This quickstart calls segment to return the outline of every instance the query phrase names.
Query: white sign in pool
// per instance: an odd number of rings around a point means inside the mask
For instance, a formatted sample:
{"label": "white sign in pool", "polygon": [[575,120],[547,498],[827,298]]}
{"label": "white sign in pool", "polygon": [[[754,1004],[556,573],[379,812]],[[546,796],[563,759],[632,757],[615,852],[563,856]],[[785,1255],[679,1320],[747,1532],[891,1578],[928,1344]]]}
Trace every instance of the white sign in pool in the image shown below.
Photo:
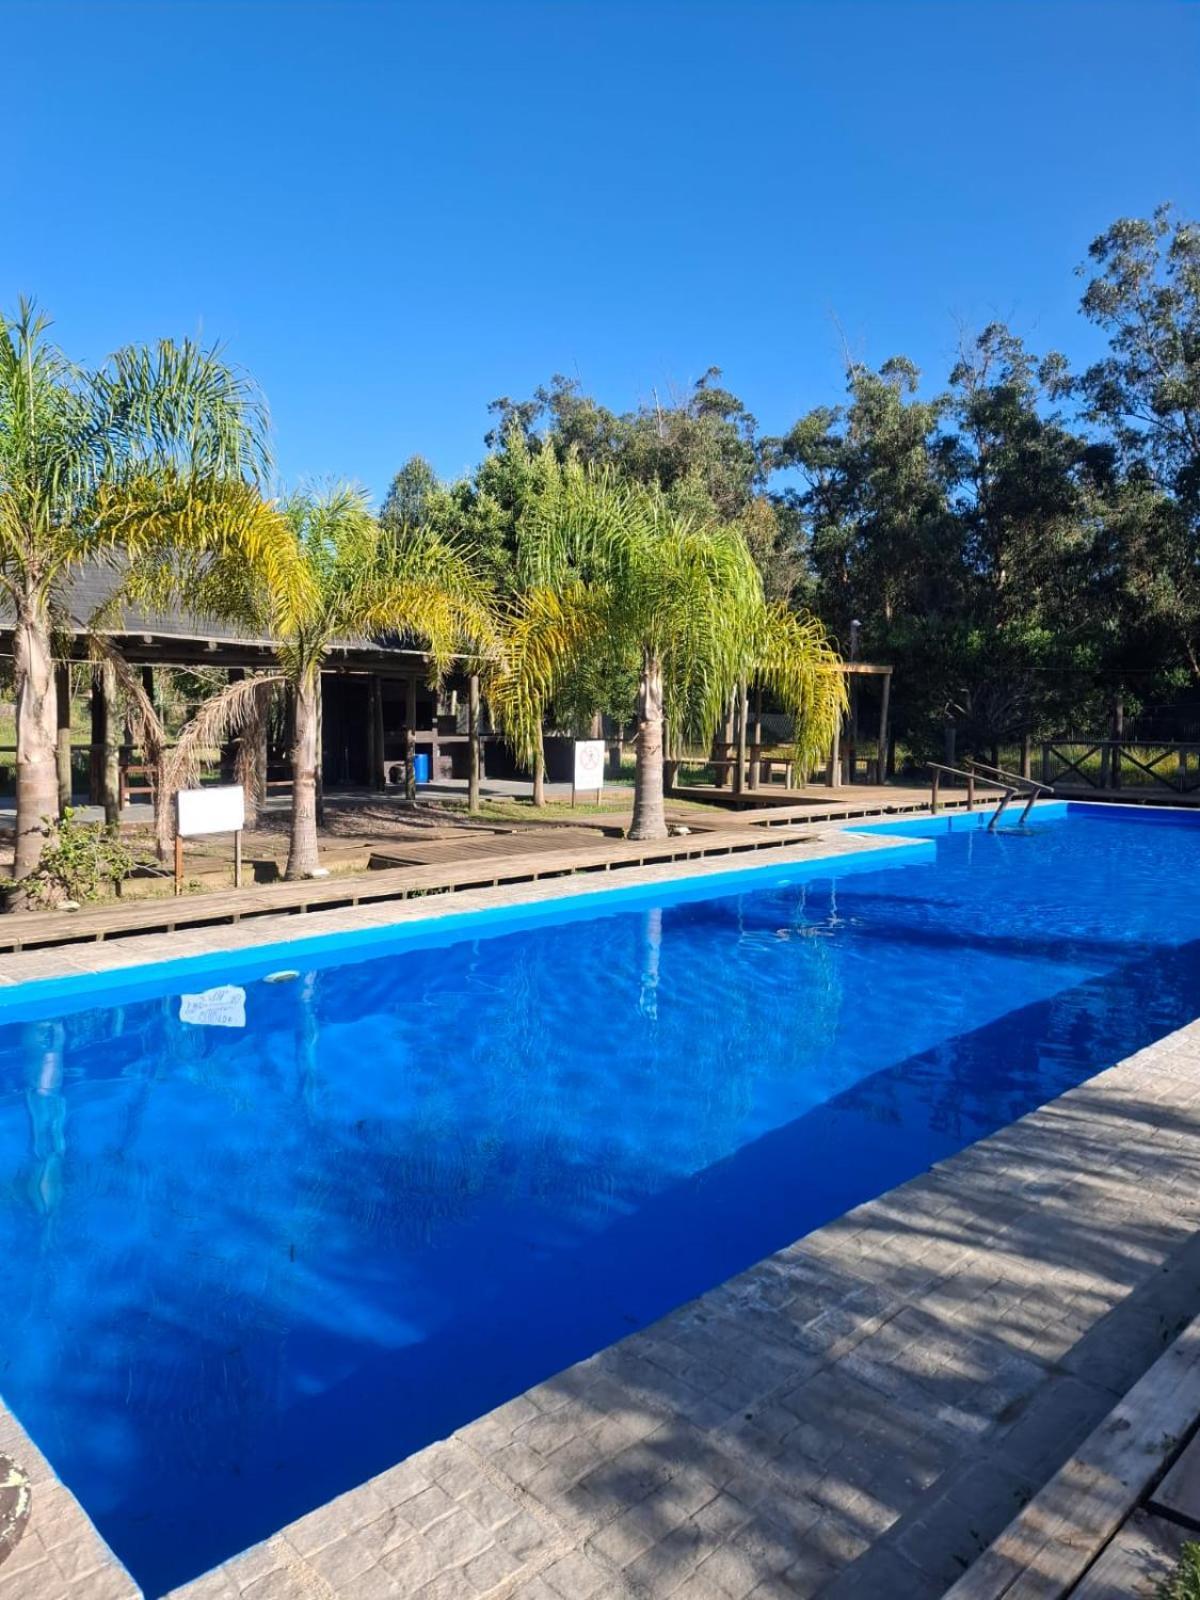
{"label": "white sign in pool", "polygon": [[593,791],[598,795],[602,794],[604,783],[605,746],[603,740],[575,741],[574,748],[573,790]]}
{"label": "white sign in pool", "polygon": [[244,1028],[246,1024],[246,994],[244,988],[228,985],[214,988],[198,994],[185,994],[180,997],[180,1022],[202,1026]]}
{"label": "white sign in pool", "polygon": [[245,823],[245,805],[244,790],[241,785],[228,785],[178,791],[178,832],[181,837],[193,837],[201,835],[241,831]]}

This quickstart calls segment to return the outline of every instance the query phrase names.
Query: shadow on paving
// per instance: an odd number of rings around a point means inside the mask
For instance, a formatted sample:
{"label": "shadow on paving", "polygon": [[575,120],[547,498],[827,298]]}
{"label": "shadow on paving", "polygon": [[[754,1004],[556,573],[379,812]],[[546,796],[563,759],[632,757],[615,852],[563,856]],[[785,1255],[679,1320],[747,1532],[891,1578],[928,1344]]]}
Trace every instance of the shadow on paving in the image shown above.
{"label": "shadow on paving", "polygon": [[[120,1554],[145,1541],[147,1518],[176,1529],[192,1563],[200,1546],[213,1564],[453,1429],[493,1476],[514,1485],[575,1538],[603,1582],[620,1577],[642,1595],[703,1594],[936,1596],[1084,1436],[1196,1306],[1200,1257],[1192,1232],[1200,1189],[1192,1116],[1087,1086],[927,1176],[914,1175],[1182,1022],[1200,982],[1200,944],[1151,957],[1075,990],[1070,1037],[1056,1038],[1056,1000],[1043,1001],[891,1068],[636,1209],[581,1246],[481,1285],[472,1312],[399,1351],[327,1326],[288,1330],[314,1371],[347,1371],[345,1381],[244,1430],[196,1429],[197,1464],[222,1488],[219,1519],[148,1465],[126,1498],[96,1519]],[[898,1103],[916,1093],[930,1103],[928,1139],[897,1141]],[[144,1384],[172,1384],[177,1374],[153,1366],[160,1343],[149,1328]],[[154,1554],[163,1588],[183,1580],[166,1542]],[[196,1359],[230,1383],[230,1354],[213,1346]],[[601,1354],[539,1385],[544,1375],[601,1349]],[[713,1282],[741,1273],[699,1301],[682,1305]],[[841,1168],[829,1164],[830,1147],[848,1153]]]}

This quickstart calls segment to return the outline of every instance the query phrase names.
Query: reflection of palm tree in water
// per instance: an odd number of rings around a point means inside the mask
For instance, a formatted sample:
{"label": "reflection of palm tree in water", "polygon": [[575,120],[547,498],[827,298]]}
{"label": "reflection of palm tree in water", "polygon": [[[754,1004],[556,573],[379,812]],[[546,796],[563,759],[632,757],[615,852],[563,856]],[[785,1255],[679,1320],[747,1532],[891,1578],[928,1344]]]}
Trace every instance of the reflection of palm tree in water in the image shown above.
{"label": "reflection of palm tree in water", "polygon": [[639,1011],[653,1022],[658,1020],[658,1004],[657,993],[659,985],[663,931],[663,913],[661,907],[652,907],[645,917],[644,957],[639,997]]}
{"label": "reflection of palm tree in water", "polygon": [[320,1033],[316,1005],[317,971],[311,970],[304,973],[294,986],[299,1012],[296,1031],[297,1067],[302,1096],[306,1107],[310,1114],[318,1112],[321,1086],[321,1075],[318,1058],[318,1048]]}
{"label": "reflection of palm tree in water", "polygon": [[23,1031],[27,1047],[27,1077],[26,1100],[30,1118],[33,1165],[29,1183],[30,1198],[36,1210],[48,1216],[56,1209],[62,1197],[65,1142],[66,1099],[63,1093],[65,1028],[61,1022],[30,1023]]}

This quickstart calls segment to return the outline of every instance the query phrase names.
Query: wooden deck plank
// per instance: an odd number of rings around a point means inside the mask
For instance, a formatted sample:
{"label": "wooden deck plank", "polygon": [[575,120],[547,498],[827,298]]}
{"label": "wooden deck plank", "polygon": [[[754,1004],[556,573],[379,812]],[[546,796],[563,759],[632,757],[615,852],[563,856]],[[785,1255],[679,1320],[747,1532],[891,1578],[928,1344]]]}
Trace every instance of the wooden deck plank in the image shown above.
{"label": "wooden deck plank", "polygon": [[1071,1600],[1152,1600],[1160,1594],[1162,1584],[1174,1569],[1182,1546],[1188,1537],[1187,1531],[1163,1519],[1139,1510],[1126,1522],[1081,1581],[1071,1592]]}
{"label": "wooden deck plank", "polygon": [[1185,1449],[1149,1498],[1148,1503],[1152,1509],[1195,1530],[1200,1530],[1200,1434]]}
{"label": "wooden deck plank", "polygon": [[401,843],[376,847],[369,856],[372,869],[432,864],[482,858],[504,859],[519,855],[547,851],[558,851],[602,843],[597,832],[579,828],[542,832],[533,830],[498,837],[485,835],[481,837],[433,841],[429,843]]}
{"label": "wooden deck plank", "polygon": [[1126,1519],[1177,1448],[1181,1432],[1186,1433],[1200,1413],[1200,1320],[1198,1316],[1141,1378],[1076,1452],[945,1595],[944,1600],[1057,1600],[1069,1592]]}
{"label": "wooden deck plank", "polygon": [[797,829],[780,829],[762,833],[743,830],[711,831],[660,841],[600,840],[585,847],[537,848],[510,855],[493,854],[473,859],[394,868],[334,878],[267,884],[252,890],[233,890],[67,913],[18,913],[0,920],[0,951],[25,950],[238,920],[283,912],[303,913],[311,910],[404,898],[415,893],[443,892],[531,881],[551,877],[728,855],[739,856],[801,842],[807,835]]}

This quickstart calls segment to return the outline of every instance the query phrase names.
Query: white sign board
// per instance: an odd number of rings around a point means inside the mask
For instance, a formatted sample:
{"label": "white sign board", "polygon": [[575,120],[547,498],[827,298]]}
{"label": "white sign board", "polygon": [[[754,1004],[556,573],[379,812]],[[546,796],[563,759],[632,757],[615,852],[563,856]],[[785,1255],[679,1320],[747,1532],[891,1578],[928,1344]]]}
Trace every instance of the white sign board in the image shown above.
{"label": "white sign board", "polygon": [[246,1025],[245,1005],[246,995],[244,988],[234,986],[222,986],[197,994],[185,994],[180,997],[180,1021],[191,1025],[242,1028]]}
{"label": "white sign board", "polygon": [[241,831],[245,823],[244,789],[240,784],[179,791],[177,795],[178,811],[178,834],[182,837]]}
{"label": "white sign board", "polygon": [[602,740],[576,741],[574,745],[574,786],[577,790],[602,792],[604,783],[605,745]]}

